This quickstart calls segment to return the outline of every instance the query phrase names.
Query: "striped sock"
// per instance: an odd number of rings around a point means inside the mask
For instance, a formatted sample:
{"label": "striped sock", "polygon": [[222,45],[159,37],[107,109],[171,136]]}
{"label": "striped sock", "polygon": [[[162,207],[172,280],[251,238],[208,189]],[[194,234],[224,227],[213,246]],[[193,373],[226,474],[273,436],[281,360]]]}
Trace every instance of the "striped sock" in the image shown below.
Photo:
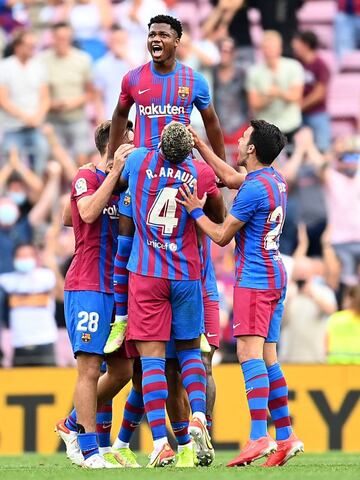
{"label": "striped sock", "polygon": [[97,440],[97,436],[96,432],[91,432],[87,433],[79,433],[77,437],[78,443],[81,451],[85,460],[91,456],[99,453],[98,445]]}
{"label": "striped sock", "polygon": [[206,372],[201,357],[200,349],[190,349],[177,352],[178,359],[180,364],[181,370],[182,381],[190,402],[192,413],[199,412],[203,413],[205,418],[206,406]]}
{"label": "striped sock", "polygon": [[129,394],[124,408],[124,412],[123,419],[119,434],[117,439],[124,444],[129,444],[132,435],[135,430],[140,423],[143,417],[145,411],[142,393],[138,392],[132,388]]}
{"label": "striped sock", "polygon": [[177,441],[179,445],[185,445],[191,442],[191,438],[188,432],[189,422],[189,420],[183,420],[185,421],[177,422],[171,422],[172,429]]}
{"label": "striped sock", "polygon": [[244,377],[247,397],[251,418],[251,426],[250,439],[255,440],[261,437],[267,436],[267,410],[269,394],[269,380],[264,360],[258,359],[252,359],[245,362],[241,365]]}
{"label": "striped sock", "polygon": [[212,424],[212,417],[210,415],[206,415],[207,425],[207,429],[209,433],[210,434],[211,434]]}
{"label": "striped sock", "polygon": [[141,357],[141,361],[143,374],[142,379],[142,386],[144,406],[150,428],[152,432],[153,440],[159,440],[167,437],[165,415],[165,405],[168,394],[168,389],[165,374],[165,359],[161,358],[145,357]]}
{"label": "striped sock", "polygon": [[129,259],[133,241],[133,237],[122,236],[118,235],[118,244],[117,251],[114,262],[114,288],[115,310],[116,317],[127,315],[128,309],[128,271],[126,267]]}
{"label": "striped sock", "polygon": [[102,448],[111,446],[110,435],[112,423],[112,399],[102,406],[97,408],[96,419],[96,430],[98,437],[98,445]]}
{"label": "striped sock", "polygon": [[272,419],[275,425],[276,431],[276,440],[285,440],[289,438],[292,432],[291,422],[288,405],[288,387],[279,363],[277,363],[267,368],[269,378],[270,386],[269,400],[268,405]]}
{"label": "striped sock", "polygon": [[73,408],[73,409],[66,419],[65,421],[65,425],[69,430],[77,432],[77,417],[75,408]]}

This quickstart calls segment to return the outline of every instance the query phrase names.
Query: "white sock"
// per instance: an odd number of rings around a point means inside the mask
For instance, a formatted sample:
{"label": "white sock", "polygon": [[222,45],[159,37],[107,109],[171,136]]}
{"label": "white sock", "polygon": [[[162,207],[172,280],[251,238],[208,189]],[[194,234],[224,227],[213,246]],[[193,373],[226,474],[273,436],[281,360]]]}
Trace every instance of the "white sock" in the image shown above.
{"label": "white sock", "polygon": [[115,318],[114,323],[127,322],[128,320],[128,315],[115,315]]}
{"label": "white sock", "polygon": [[157,452],[159,452],[164,445],[164,444],[168,443],[168,441],[167,437],[162,437],[162,438],[155,440],[154,441],[154,450]]}
{"label": "white sock", "polygon": [[124,448],[129,448],[129,443],[124,442],[122,441],[118,438],[117,437],[113,445],[113,448],[117,449]]}
{"label": "white sock", "polygon": [[106,453],[112,452],[111,451],[111,447],[99,447],[99,452],[102,456],[103,455]]}
{"label": "white sock", "polygon": [[189,443],[182,445],[178,445],[178,452],[180,452],[185,449],[191,448],[192,450],[193,446],[192,441],[189,442]]}
{"label": "white sock", "polygon": [[193,417],[193,418],[197,418],[206,426],[207,424],[206,417],[204,413],[202,412],[194,412]]}

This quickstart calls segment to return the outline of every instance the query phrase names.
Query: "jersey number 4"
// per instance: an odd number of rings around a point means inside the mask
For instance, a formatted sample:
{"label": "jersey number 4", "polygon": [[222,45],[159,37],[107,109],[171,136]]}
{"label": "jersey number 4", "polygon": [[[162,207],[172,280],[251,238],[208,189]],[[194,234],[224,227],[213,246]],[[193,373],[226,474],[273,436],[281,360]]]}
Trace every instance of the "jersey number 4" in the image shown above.
{"label": "jersey number 4", "polygon": [[279,206],[273,210],[269,216],[267,222],[272,223],[276,222],[278,224],[265,235],[264,242],[264,246],[265,250],[278,250],[279,237],[283,228],[284,218],[283,207]]}
{"label": "jersey number 4", "polygon": [[178,224],[178,219],[175,217],[177,205],[176,200],[178,189],[168,187],[164,187],[158,194],[147,216],[147,224],[153,226],[161,228],[162,235],[171,235]]}

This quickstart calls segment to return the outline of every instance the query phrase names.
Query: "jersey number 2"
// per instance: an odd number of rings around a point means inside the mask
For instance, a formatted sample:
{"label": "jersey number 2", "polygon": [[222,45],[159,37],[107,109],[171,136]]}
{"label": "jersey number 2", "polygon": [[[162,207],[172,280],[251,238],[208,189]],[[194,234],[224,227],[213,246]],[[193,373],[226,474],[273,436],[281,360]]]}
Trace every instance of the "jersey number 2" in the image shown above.
{"label": "jersey number 2", "polygon": [[283,207],[279,206],[269,215],[267,222],[270,223],[276,222],[278,224],[274,228],[267,233],[264,239],[264,246],[265,250],[278,250],[278,245],[279,237],[281,233],[284,221]]}
{"label": "jersey number 2", "polygon": [[178,189],[168,187],[164,187],[158,194],[147,216],[147,224],[153,226],[162,228],[162,235],[171,235],[178,224],[178,220],[175,216],[177,204],[175,199],[178,191]]}

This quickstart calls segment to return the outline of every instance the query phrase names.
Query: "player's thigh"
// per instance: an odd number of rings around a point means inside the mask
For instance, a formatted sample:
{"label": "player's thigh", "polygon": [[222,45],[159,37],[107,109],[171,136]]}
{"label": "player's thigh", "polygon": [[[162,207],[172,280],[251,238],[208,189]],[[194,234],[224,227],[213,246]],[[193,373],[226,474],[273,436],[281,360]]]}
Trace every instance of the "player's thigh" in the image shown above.
{"label": "player's thigh", "polygon": [[129,277],[129,313],[127,335],[127,340],[148,341],[158,341],[165,342],[170,339],[171,323],[170,288],[169,280],[165,279],[140,275],[130,272]]}
{"label": "player's thigh", "polygon": [[172,318],[172,333],[175,340],[189,340],[198,338],[204,330],[204,313],[201,280],[175,281],[174,279],[171,283],[171,294],[170,298],[171,302]]}
{"label": "player's thigh", "polygon": [[233,333],[235,337],[248,336],[259,336],[267,339],[271,319],[273,314],[274,306],[281,296],[281,290],[273,289],[263,290],[241,287],[234,287],[233,318]]}
{"label": "player's thigh", "polygon": [[273,300],[272,309],[272,313],[269,326],[268,333],[266,340],[266,343],[278,343],[280,336],[281,323],[283,315],[284,309],[284,302],[286,295],[286,288],[281,289],[283,290],[278,291],[278,298]]}
{"label": "player's thigh", "polygon": [[67,291],[64,298],[65,316],[66,323],[70,339],[74,353],[81,352],[103,355],[103,349],[110,331],[110,325],[113,313],[114,305],[113,295],[100,292],[90,291]]}
{"label": "player's thigh", "polygon": [[208,342],[211,346],[215,348],[219,348],[220,338],[220,323],[219,302],[217,299],[213,299],[206,295],[203,296],[204,316],[204,321],[205,333]]}

